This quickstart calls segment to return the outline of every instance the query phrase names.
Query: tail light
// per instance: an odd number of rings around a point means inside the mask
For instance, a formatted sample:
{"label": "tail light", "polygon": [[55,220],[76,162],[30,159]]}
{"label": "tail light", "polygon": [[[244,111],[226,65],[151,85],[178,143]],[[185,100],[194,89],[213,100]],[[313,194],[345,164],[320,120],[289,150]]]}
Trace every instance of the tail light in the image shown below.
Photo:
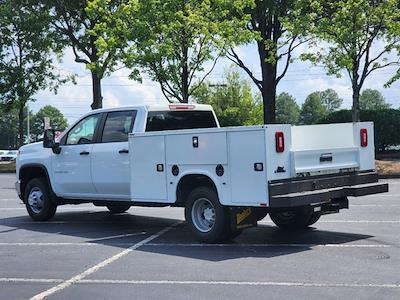
{"label": "tail light", "polygon": [[361,147],[367,147],[368,145],[368,133],[366,128],[362,128],[361,130],[360,128],[360,135]]}
{"label": "tail light", "polygon": [[171,110],[191,110],[195,109],[195,105],[188,105],[176,104],[173,104],[169,105],[169,107]]}
{"label": "tail light", "polygon": [[284,142],[284,133],[281,131],[277,131],[275,135],[276,145],[276,152],[280,153],[284,152],[284,147],[285,149]]}

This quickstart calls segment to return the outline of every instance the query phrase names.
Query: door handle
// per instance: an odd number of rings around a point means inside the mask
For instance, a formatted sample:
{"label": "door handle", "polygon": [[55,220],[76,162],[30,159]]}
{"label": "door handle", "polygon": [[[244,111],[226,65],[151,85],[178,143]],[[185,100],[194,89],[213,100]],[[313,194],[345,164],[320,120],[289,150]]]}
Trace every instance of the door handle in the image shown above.
{"label": "door handle", "polygon": [[85,151],[83,151],[79,153],[81,154],[79,155],[89,155],[89,152]]}
{"label": "door handle", "polygon": [[125,149],[122,149],[117,152],[121,154],[125,154],[129,153],[129,150]]}

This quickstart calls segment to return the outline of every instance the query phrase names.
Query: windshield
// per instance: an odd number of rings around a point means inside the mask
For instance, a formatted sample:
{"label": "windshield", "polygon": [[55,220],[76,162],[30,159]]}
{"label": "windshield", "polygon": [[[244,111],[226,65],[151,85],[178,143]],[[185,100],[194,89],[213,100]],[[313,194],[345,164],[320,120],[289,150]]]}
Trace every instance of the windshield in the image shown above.
{"label": "windshield", "polygon": [[152,111],[148,113],[146,129],[147,132],[152,131],[174,130],[185,129],[208,128],[213,128],[218,127],[213,113],[210,111],[200,111],[187,110],[183,111]]}

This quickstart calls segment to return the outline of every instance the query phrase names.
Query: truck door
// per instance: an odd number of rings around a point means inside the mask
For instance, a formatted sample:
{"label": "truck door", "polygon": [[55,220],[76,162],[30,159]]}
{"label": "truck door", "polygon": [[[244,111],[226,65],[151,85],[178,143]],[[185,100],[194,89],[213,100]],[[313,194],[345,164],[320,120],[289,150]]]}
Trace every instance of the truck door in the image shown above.
{"label": "truck door", "polygon": [[62,149],[60,154],[54,154],[52,157],[52,163],[53,177],[55,184],[55,188],[56,192],[63,196],[77,197],[86,195],[95,194],[95,189],[92,183],[91,171],[90,170],[92,150],[96,128],[99,122],[100,114],[94,114],[84,118],[79,122],[68,132],[65,140],[62,144]]}
{"label": "truck door", "polygon": [[130,176],[129,157],[128,134],[132,131],[136,116],[136,110],[118,111],[108,112],[100,127],[99,142],[93,145],[91,160],[91,166],[93,183],[99,196],[110,199],[130,199]]}
{"label": "truck door", "polygon": [[132,136],[129,139],[129,143],[130,149],[134,149],[134,153],[130,154],[131,170],[131,197],[133,201],[148,202],[168,202],[166,183],[167,175],[166,177],[167,168],[165,162],[165,140],[163,135],[150,135],[138,137]]}

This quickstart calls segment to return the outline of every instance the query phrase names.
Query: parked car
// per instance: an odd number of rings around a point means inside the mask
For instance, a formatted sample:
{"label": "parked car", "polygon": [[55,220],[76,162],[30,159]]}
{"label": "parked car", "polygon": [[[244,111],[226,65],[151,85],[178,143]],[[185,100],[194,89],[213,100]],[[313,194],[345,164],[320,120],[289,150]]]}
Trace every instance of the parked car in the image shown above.
{"label": "parked car", "polygon": [[198,239],[204,242],[217,242],[237,236],[243,229],[253,226],[268,214],[276,225],[286,230],[302,230],[315,223],[322,215],[336,213],[349,206],[348,196],[359,196],[387,192],[388,184],[378,183],[378,177],[375,171],[373,122],[300,126],[278,124],[221,128],[210,105],[171,104],[167,105],[142,106],[95,110],[84,116],[62,134],[60,141],[56,143],[54,130],[45,131],[43,143],[35,143],[21,147],[16,166],[17,172],[16,189],[30,216],[35,220],[42,221],[50,219],[55,213],[58,205],[91,202],[98,206],[105,206],[113,213],[121,213],[133,206],[171,206],[184,207],[187,224]]}
{"label": "parked car", "polygon": [[[18,152],[18,150],[9,150],[3,151],[4,150],[0,151],[0,161],[13,161],[17,158]],[[3,152],[5,153],[2,153]]]}

